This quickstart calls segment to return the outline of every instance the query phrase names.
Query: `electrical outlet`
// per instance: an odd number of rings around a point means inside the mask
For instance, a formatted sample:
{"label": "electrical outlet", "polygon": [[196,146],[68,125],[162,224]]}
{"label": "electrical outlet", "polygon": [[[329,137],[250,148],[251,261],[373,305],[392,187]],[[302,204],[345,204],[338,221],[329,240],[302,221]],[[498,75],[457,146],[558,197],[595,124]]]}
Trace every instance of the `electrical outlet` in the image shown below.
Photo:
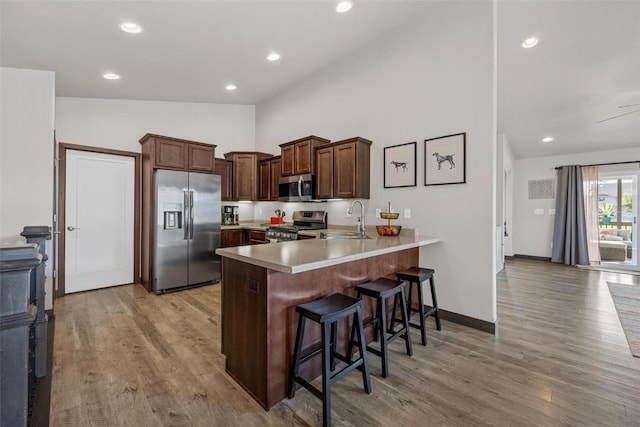
{"label": "electrical outlet", "polygon": [[349,211],[349,209],[347,209],[346,212],[346,216],[347,218],[351,218],[352,216],[352,215]]}
{"label": "electrical outlet", "polygon": [[411,218],[411,210],[409,208],[405,208],[404,211],[404,218],[407,219]]}
{"label": "electrical outlet", "polygon": [[258,215],[262,215],[263,214],[263,210],[264,209],[260,208],[258,210]]}
{"label": "electrical outlet", "polygon": [[381,209],[380,208],[376,208],[375,211],[375,216],[376,218],[380,218]]}

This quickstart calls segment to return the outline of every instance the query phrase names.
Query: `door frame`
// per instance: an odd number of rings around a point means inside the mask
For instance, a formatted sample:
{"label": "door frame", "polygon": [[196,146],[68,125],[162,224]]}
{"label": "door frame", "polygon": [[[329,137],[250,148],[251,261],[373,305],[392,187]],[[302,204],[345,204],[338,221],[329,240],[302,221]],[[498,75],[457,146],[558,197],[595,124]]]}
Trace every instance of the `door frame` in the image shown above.
{"label": "door frame", "polygon": [[134,260],[133,284],[141,283],[140,278],[140,237],[141,227],[140,223],[141,189],[141,154],[133,152],[66,143],[60,142],[58,146],[59,153],[58,184],[58,230],[60,231],[58,239],[58,273],[57,288],[54,293],[54,297],[63,297],[65,294],[65,250],[66,236],[65,237],[66,223],[65,217],[66,209],[66,160],[67,150],[71,150],[120,156],[134,158],[134,234],[133,238],[134,246],[133,252]]}

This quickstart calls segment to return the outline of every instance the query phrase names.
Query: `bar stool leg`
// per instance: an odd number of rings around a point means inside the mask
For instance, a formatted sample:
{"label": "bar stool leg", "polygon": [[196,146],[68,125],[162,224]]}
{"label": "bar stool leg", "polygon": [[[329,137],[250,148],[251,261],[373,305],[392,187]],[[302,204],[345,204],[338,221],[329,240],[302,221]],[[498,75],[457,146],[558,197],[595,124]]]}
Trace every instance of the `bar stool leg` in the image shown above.
{"label": "bar stool leg", "polygon": [[380,342],[382,357],[382,373],[384,378],[387,378],[389,374],[388,369],[387,341],[386,336],[387,327],[386,324],[386,316],[387,318],[386,309],[385,298],[377,298],[377,308],[378,318],[377,327],[381,332],[381,337]]}
{"label": "bar stool leg", "polygon": [[382,311],[380,308],[379,299],[376,304],[375,317],[373,321],[374,328],[374,332],[373,341],[377,343],[380,337],[380,313],[382,313]]}
{"label": "bar stool leg", "polygon": [[427,340],[425,328],[425,314],[423,294],[422,289],[421,282],[417,282],[416,284],[418,288],[417,289],[419,304],[418,310],[420,318],[420,325],[422,345],[425,346],[427,345]]}
{"label": "bar stool leg", "polygon": [[331,330],[330,349],[331,347],[330,354],[330,361],[331,371],[332,373],[335,369],[335,360],[334,355],[336,352],[336,346],[337,326],[337,322],[332,322],[331,325]]}
{"label": "bar stool leg", "polygon": [[[396,294],[396,298],[400,298],[401,299],[400,303],[403,325],[405,329],[405,336],[404,334],[405,339],[406,349],[407,355],[412,356],[413,352],[412,351],[412,345],[410,336],[410,332],[409,319],[406,306],[404,303],[405,299],[404,293],[404,289],[401,289],[400,294]],[[394,301],[394,308],[395,306],[395,299]]]}
{"label": "bar stool leg", "polygon": [[329,427],[331,424],[331,399],[330,366],[331,362],[329,361],[334,358],[331,353],[331,344],[330,340],[331,330],[331,324],[325,323],[322,329],[322,344],[323,348],[322,355],[322,363],[323,367],[322,380],[322,391],[323,413],[323,427]]}
{"label": "bar stool leg", "polygon": [[[392,333],[395,329],[396,316],[397,312],[398,294],[396,294],[394,298],[394,300],[392,310],[392,314],[389,327],[389,332]],[[399,303],[402,305],[406,304],[405,300],[404,299]]]}
{"label": "bar stool leg", "polygon": [[295,384],[294,380],[297,375],[299,367],[300,361],[300,355],[302,346],[304,329],[305,325],[305,317],[299,314],[299,319],[293,356],[294,364],[289,374],[288,393],[289,399],[293,399],[295,394]]}
{"label": "bar stool leg", "polygon": [[412,304],[413,282],[409,281],[408,284],[408,290],[409,288],[407,303],[407,312],[409,316],[409,320],[411,318],[412,310],[413,310],[412,305]]}
{"label": "bar stool leg", "polygon": [[358,340],[358,344],[360,355],[363,361],[361,367],[363,378],[364,389],[366,393],[371,394],[371,384],[370,380],[368,364],[365,338],[360,307],[358,307],[354,316],[354,330],[357,325]]}
{"label": "bar stool leg", "polygon": [[435,287],[435,280],[433,276],[431,276],[430,281],[430,285],[434,311],[435,309],[434,315],[436,322],[436,326],[438,331],[442,330],[441,329],[441,324],[439,310],[436,296]]}

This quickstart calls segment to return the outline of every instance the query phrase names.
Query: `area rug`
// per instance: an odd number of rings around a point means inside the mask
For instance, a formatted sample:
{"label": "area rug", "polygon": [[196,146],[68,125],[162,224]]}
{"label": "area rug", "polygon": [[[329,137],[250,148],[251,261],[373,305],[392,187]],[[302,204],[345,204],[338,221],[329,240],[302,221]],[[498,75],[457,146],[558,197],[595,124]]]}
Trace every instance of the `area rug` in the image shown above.
{"label": "area rug", "polygon": [[624,332],[628,341],[633,357],[640,357],[640,285],[630,285],[612,282],[607,282],[615,306]]}

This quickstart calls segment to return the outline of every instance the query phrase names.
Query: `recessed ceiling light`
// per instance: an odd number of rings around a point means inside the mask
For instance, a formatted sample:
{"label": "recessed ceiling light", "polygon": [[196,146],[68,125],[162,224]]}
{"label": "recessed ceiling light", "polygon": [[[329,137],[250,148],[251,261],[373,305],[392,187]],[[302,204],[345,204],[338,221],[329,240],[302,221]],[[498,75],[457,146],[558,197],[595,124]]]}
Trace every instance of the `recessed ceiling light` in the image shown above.
{"label": "recessed ceiling light", "polygon": [[104,75],[103,73],[103,78],[107,79],[108,80],[117,80],[121,78],[121,76],[117,74],[113,73],[105,73]]}
{"label": "recessed ceiling light", "polygon": [[353,2],[348,0],[346,1],[340,1],[337,5],[335,10],[339,13],[344,13],[350,10],[353,6]]}
{"label": "recessed ceiling light", "polygon": [[277,52],[272,52],[267,56],[267,60],[270,61],[278,61],[280,58],[280,54],[276,53]]}
{"label": "recessed ceiling light", "polygon": [[237,86],[233,84],[229,84],[225,86],[225,89],[228,91],[232,91],[237,89]]}
{"label": "recessed ceiling light", "polygon": [[537,44],[539,40],[535,37],[529,37],[522,43],[522,47],[525,48],[529,48],[533,47]]}
{"label": "recessed ceiling light", "polygon": [[127,23],[123,23],[120,27],[122,31],[133,34],[137,34],[142,32],[142,27],[139,25],[135,23],[131,22],[125,22]]}
{"label": "recessed ceiling light", "polygon": [[542,142],[545,143],[549,143],[553,141],[555,139],[552,137],[546,137],[542,139]]}

